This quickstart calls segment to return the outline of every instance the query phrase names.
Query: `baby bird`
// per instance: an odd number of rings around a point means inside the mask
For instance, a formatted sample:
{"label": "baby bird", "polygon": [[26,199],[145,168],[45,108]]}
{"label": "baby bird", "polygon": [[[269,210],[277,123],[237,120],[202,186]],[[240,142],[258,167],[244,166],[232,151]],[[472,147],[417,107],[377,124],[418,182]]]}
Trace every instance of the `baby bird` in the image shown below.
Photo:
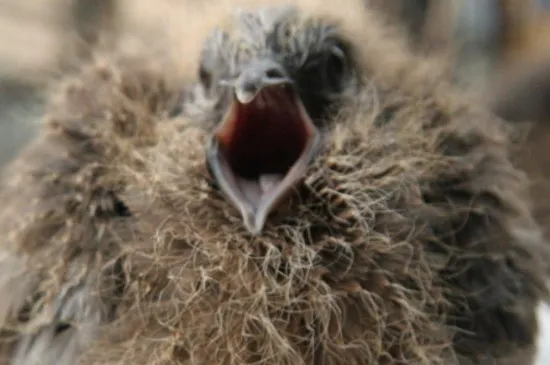
{"label": "baby bird", "polygon": [[106,63],[95,63],[68,77],[52,100],[42,132],[5,173],[1,196],[0,320],[3,363],[15,365],[54,364],[221,364],[364,364],[375,365],[420,364],[531,364],[537,330],[535,308],[549,296],[546,281],[548,249],[531,215],[525,176],[510,162],[510,139],[504,124],[492,114],[469,104],[445,79],[445,71],[436,61],[411,54],[398,34],[392,34],[361,1],[341,3],[301,0],[294,7],[275,0],[263,3],[241,1],[242,8],[234,14],[235,3],[216,1],[188,7],[182,23],[198,37],[204,28],[209,32],[197,54],[191,41],[182,47],[187,60],[196,59],[193,71],[176,57],[169,64],[154,63],[148,58],[122,58]]}

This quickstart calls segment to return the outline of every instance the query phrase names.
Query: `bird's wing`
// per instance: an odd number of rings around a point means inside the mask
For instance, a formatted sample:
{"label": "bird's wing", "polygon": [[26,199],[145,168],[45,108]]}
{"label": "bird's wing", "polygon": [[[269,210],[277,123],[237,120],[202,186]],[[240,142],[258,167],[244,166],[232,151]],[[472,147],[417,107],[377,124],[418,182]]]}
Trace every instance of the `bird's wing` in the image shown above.
{"label": "bird's wing", "polygon": [[94,337],[100,323],[112,317],[122,287],[121,280],[123,276],[117,242],[124,236],[124,227],[128,227],[132,219],[131,213],[117,195],[125,186],[117,171],[119,161],[135,154],[140,148],[154,144],[154,127],[177,96],[169,88],[162,76],[166,73],[143,62],[121,60],[111,63],[96,61],[63,80],[59,91],[51,96],[43,125],[33,143],[26,148],[6,170],[0,192],[0,231],[0,357],[13,365],[54,364],[73,364],[78,351]]}

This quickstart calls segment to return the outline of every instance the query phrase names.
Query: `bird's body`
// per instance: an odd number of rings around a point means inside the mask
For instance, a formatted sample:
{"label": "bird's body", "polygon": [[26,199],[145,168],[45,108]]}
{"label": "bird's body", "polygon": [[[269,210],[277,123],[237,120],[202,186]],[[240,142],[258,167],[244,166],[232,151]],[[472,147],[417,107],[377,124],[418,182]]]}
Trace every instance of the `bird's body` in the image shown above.
{"label": "bird's body", "polygon": [[[390,364],[528,364],[533,354],[537,328],[535,308],[548,295],[545,280],[548,251],[531,216],[525,178],[510,162],[510,143],[503,125],[489,113],[470,106],[440,77],[434,64],[408,53],[359,3],[321,7],[319,2],[303,1],[296,24],[333,25],[326,39],[345,39],[352,49],[356,83],[338,94],[338,114],[330,114],[321,128],[317,117],[308,128],[323,137],[288,199],[281,200],[276,210],[270,203],[258,203],[270,216],[261,222],[261,211],[245,212],[245,199],[232,195],[237,189],[229,180],[239,164],[228,166],[207,142],[225,143],[230,153],[234,141],[223,125],[242,128],[243,121],[220,122],[219,105],[225,98],[200,88],[184,94],[183,115],[173,116],[187,78],[162,67],[151,69],[130,63],[88,66],[68,82],[60,96],[54,99],[41,136],[7,170],[2,193],[0,284],[0,326],[4,330],[3,355],[6,364],[168,364]],[[240,18],[267,24],[273,13],[259,11]],[[209,123],[220,123],[214,138]],[[311,116],[313,105],[301,97]],[[299,95],[316,95],[309,89]],[[257,65],[244,70],[264,70]]]}

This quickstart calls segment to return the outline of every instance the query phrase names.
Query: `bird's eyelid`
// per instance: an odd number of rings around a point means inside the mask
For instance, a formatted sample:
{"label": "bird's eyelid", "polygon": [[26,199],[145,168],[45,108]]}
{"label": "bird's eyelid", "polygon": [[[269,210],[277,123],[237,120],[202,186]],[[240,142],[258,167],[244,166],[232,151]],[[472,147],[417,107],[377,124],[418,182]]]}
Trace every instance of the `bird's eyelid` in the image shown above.
{"label": "bird's eyelid", "polygon": [[342,45],[338,44],[335,44],[330,47],[330,51],[333,57],[336,57],[341,65],[343,69],[340,71],[345,72],[349,71],[349,66],[350,66],[349,62],[348,55]]}

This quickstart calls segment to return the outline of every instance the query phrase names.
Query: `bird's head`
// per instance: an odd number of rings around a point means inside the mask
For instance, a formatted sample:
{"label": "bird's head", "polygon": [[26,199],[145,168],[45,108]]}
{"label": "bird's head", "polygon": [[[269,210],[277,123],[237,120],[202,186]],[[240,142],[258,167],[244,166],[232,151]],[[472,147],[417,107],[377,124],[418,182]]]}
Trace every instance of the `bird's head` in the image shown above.
{"label": "bird's head", "polygon": [[247,230],[254,234],[260,233],[268,216],[294,189],[304,178],[309,166],[318,155],[326,122],[339,103],[357,87],[358,80],[348,44],[338,33],[336,25],[319,19],[304,16],[293,6],[273,6],[249,11],[239,11],[235,23],[227,29],[216,29],[204,43],[200,62],[199,81],[195,86],[191,100],[195,106],[203,105],[201,116],[212,126],[212,133],[206,153],[209,170],[226,197],[240,212]]}

